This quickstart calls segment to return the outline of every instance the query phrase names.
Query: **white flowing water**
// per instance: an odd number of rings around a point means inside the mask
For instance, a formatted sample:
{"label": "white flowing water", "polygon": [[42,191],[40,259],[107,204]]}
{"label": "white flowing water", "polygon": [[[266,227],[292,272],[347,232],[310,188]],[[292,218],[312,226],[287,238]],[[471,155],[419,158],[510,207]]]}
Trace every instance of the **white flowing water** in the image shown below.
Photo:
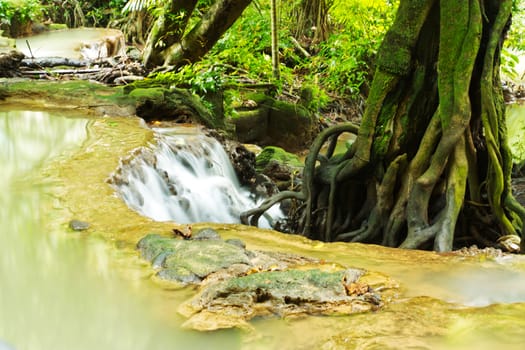
{"label": "white flowing water", "polygon": [[[178,127],[166,129],[157,129],[156,144],[149,149],[143,150],[142,155],[130,160],[128,165],[121,167],[121,181],[117,190],[129,206],[143,215],[158,221],[174,221],[178,223],[212,222],[221,223],[240,223],[240,213],[256,206],[263,199],[259,199],[247,189],[241,186],[226,152],[218,141],[202,134],[200,130],[193,127]],[[270,228],[274,222],[283,216],[276,205],[267,215],[259,220],[259,227]]]}

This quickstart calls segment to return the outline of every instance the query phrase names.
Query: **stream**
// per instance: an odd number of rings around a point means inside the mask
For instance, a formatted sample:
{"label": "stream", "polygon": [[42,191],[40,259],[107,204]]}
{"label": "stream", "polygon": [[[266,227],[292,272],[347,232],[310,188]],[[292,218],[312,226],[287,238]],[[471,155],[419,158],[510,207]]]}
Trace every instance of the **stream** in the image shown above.
{"label": "stream", "polygon": [[74,237],[60,220],[59,207],[54,194],[55,183],[40,175],[41,169],[51,161],[62,162],[75,154],[88,138],[88,125],[92,122],[71,113],[28,111],[2,106],[0,110],[0,161],[3,177],[0,194],[1,213],[0,276],[0,350],[97,349],[181,349],[190,346],[207,347],[218,344],[225,348],[235,348],[238,341],[234,336],[224,340],[221,334],[204,338],[178,331],[162,321],[158,314],[152,311],[152,299],[147,300],[147,286],[138,295],[136,283],[144,277],[119,274],[113,262],[115,253],[105,241],[95,237]]}
{"label": "stream", "polygon": [[[251,249],[282,251],[321,259],[327,263],[361,268],[385,274],[400,284],[396,299],[377,312],[335,317],[261,318],[251,321],[252,332],[231,330],[202,333],[182,330],[180,326],[184,320],[176,311],[178,305],[194,293],[193,288],[176,289],[155,279],[150,266],[139,258],[134,244],[149,232],[169,233],[175,224],[172,220],[154,221],[130,209],[107,182],[109,175],[117,169],[121,159],[128,157],[137,149],[156,143],[157,135],[137,118],[86,117],[81,114],[54,110],[29,111],[17,106],[3,105],[0,110],[0,159],[4,180],[1,185],[2,225],[0,258],[0,349],[28,350],[51,349],[383,349],[522,349],[525,339],[525,256],[492,254],[456,255],[387,248],[372,245],[316,242],[298,236],[232,223],[195,223],[194,227],[213,227],[225,238],[240,238]],[[85,220],[92,225],[87,232],[74,232],[67,227],[71,219]]]}

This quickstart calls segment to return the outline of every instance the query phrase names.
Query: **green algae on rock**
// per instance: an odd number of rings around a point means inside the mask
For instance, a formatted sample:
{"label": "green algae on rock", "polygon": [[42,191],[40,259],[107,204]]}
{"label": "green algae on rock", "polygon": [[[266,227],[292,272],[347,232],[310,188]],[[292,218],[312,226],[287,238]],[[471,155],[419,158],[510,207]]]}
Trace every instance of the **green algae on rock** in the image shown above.
{"label": "green algae on rock", "polygon": [[212,239],[184,239],[172,238],[155,234],[149,234],[140,240],[137,246],[143,258],[149,260],[158,272],[156,276],[162,280],[173,282],[174,286],[199,285],[200,289],[197,295],[181,305],[178,312],[189,319],[184,323],[185,327],[200,330],[210,330],[235,327],[250,328],[247,322],[254,317],[276,315],[283,317],[306,315],[323,315],[346,314],[376,310],[384,304],[382,296],[378,292],[380,286],[385,287],[387,279],[378,280],[376,275],[370,278],[364,270],[348,268],[311,258],[285,253],[267,252],[246,250],[243,244],[234,244],[218,239],[214,234]]}
{"label": "green algae on rock", "polygon": [[261,272],[229,279],[203,288],[197,295],[179,307],[179,313],[189,318],[183,326],[189,328],[200,330],[210,330],[233,327],[250,328],[246,321],[255,317],[276,315],[280,317],[288,317],[308,315],[345,315],[376,310],[382,306],[381,296],[365,283],[358,281],[365,271],[354,269],[331,272],[314,269],[305,270],[292,269],[283,271],[271,271]]}

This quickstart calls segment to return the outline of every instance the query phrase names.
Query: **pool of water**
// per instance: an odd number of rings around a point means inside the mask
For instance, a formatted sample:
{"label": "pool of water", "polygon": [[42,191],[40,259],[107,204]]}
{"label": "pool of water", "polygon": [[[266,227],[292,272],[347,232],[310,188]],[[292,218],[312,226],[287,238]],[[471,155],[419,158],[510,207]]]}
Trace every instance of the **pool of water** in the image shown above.
{"label": "pool of water", "polygon": [[[121,274],[112,262],[117,254],[106,241],[95,237],[82,236],[67,229],[67,223],[61,222],[56,210],[59,206],[54,197],[54,183],[39,175],[40,168],[51,161],[60,162],[75,156],[88,137],[89,120],[70,114],[56,112],[50,113],[0,108],[0,166],[3,177],[0,186],[1,223],[0,266],[0,349],[32,350],[65,349],[184,349],[195,345],[205,349],[217,344],[222,348],[235,348],[238,343],[237,337],[219,334],[202,337],[176,329],[169,320],[175,315],[162,315],[162,307],[149,298],[146,286],[142,293],[138,293],[140,278],[134,280]],[[165,307],[167,313],[171,308]]]}
{"label": "pool of water", "polygon": [[[70,113],[25,111],[13,105],[0,108],[0,165],[4,179],[0,193],[1,217],[0,272],[0,348],[37,350],[44,349],[383,349],[522,349],[525,335],[525,258],[521,256],[492,257],[483,255],[466,257],[357,244],[313,242],[301,237],[235,224],[199,224],[216,228],[224,238],[239,238],[245,241],[248,249],[278,250],[320,258],[327,262],[362,268],[386,274],[399,283],[397,296],[381,311],[350,316],[283,319],[272,317],[252,320],[252,332],[225,331],[202,333],[184,331],[180,327],[183,320],[176,312],[178,305],[194,293],[194,289],[175,290],[169,286],[154,283],[149,265],[139,259],[133,244],[147,232],[170,232],[174,222],[154,222],[127,208],[105,181],[118,164],[120,158],[130,156],[132,149],[151,141],[151,132],[134,118],[84,118]],[[73,232],[67,228],[67,219],[74,217],[89,221],[93,227],[86,233]]]}
{"label": "pool of water", "polygon": [[28,57],[61,57],[75,59],[81,59],[83,56],[80,49],[85,49],[87,45],[92,45],[101,42],[104,38],[111,37],[118,37],[123,36],[121,32],[115,29],[99,28],[75,28],[69,29],[49,31],[27,37],[16,39],[16,46],[18,50],[22,52]]}

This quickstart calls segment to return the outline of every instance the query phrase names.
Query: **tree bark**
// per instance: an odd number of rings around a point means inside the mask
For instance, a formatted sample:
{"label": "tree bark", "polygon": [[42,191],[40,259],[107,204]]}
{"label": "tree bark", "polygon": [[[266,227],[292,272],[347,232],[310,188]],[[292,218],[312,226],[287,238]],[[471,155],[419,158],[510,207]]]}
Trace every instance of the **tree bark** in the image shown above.
{"label": "tree bark", "polygon": [[152,28],[149,33],[144,51],[143,58],[144,64],[149,68],[160,65],[164,63],[162,52],[174,44],[180,41],[186,29],[189,20],[197,4],[198,0],[172,0],[165,3],[164,7],[161,13],[154,23]]}
{"label": "tree bark", "polygon": [[[499,237],[522,234],[525,211],[513,197],[510,182],[512,162],[507,140],[504,104],[499,73],[499,59],[503,38],[510,22],[513,0],[401,0],[395,21],[386,35],[376,58],[376,70],[365,112],[354,143],[345,155],[327,154],[320,158],[319,151],[325,141],[333,142],[341,132],[340,126],[325,130],[314,143],[306,160],[303,176],[304,182],[300,195],[280,195],[304,203],[294,217],[301,217],[298,224],[303,234],[315,239],[369,242],[406,248],[420,248],[448,251],[457,247],[476,243],[496,246]],[[243,216],[245,223],[261,215],[256,208]],[[275,199],[263,204],[267,208]],[[322,159],[320,165],[315,166],[317,159]]]}
{"label": "tree bark", "polygon": [[279,80],[280,78],[279,56],[278,37],[278,13],[276,0],[271,0],[271,36],[272,40],[271,41],[272,63],[272,72],[274,80]]}
{"label": "tree bark", "polygon": [[[186,34],[187,21],[197,2],[196,0],[172,1],[167,4],[163,15],[158,18],[149,36],[144,58],[146,64],[149,68],[159,65],[172,66],[176,67],[195,62],[202,58],[231,26],[252,0],[216,0],[198,23]],[[181,13],[185,14],[179,20],[177,15]]]}
{"label": "tree bark", "polygon": [[296,19],[296,26],[292,30],[292,35],[301,42],[304,42],[306,38],[310,42],[307,44],[316,44],[326,40],[330,33],[330,26],[328,18],[328,10],[334,1],[331,0],[302,0],[299,4],[292,9],[290,16]]}

